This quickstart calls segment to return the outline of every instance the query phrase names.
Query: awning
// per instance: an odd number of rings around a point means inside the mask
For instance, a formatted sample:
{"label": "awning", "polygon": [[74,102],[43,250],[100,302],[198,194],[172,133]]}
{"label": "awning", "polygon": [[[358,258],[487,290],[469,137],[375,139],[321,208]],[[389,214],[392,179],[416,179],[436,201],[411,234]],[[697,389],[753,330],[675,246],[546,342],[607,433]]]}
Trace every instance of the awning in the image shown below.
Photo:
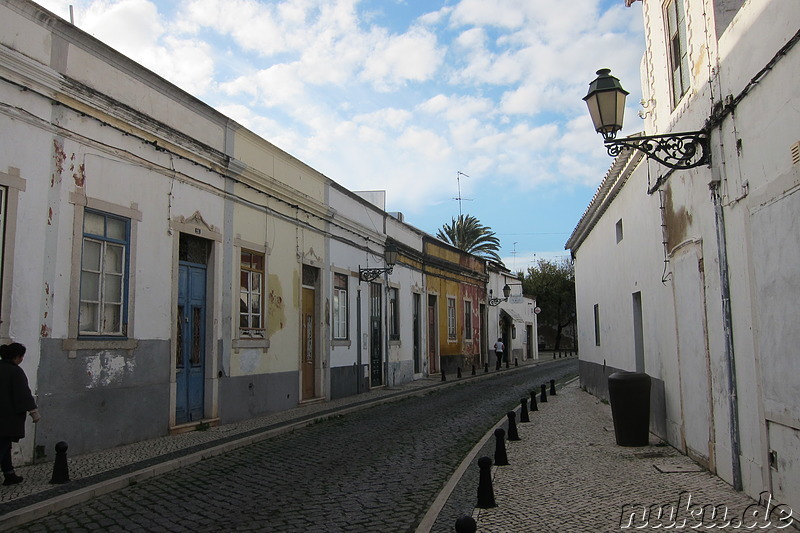
{"label": "awning", "polygon": [[522,317],[513,310],[505,309],[500,309],[500,316],[506,315],[509,318],[514,322],[519,322],[523,323],[526,321]]}

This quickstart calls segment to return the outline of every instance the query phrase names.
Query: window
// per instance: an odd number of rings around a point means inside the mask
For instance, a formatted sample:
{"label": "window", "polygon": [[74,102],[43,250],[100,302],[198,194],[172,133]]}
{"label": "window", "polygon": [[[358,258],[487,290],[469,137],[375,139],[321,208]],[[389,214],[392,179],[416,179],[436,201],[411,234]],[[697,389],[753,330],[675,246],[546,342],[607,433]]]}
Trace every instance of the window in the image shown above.
{"label": "window", "polygon": [[388,302],[389,324],[389,338],[392,340],[399,340],[400,336],[399,327],[398,288],[388,288]]}
{"label": "window", "polygon": [[472,339],[472,311],[471,307],[472,303],[469,301],[464,301],[464,321],[465,335],[465,339],[470,340]]}
{"label": "window", "polygon": [[600,346],[600,332],[599,309],[599,304],[594,304],[594,318],[595,340],[596,346]]}
{"label": "window", "polygon": [[670,62],[672,95],[673,105],[676,105],[689,88],[689,76],[688,53],[686,34],[686,25],[684,7],[684,0],[670,0],[666,5],[666,15],[668,47]]}
{"label": "window", "polygon": [[3,275],[5,240],[6,207],[7,188],[3,186],[0,186],[0,288],[2,288],[1,280],[3,279]]}
{"label": "window", "polygon": [[452,340],[457,338],[456,329],[456,300],[453,298],[447,298],[447,313],[448,335],[448,339]]}
{"label": "window", "polygon": [[265,332],[263,311],[264,283],[264,272],[265,258],[264,254],[248,250],[242,248],[240,262],[240,337],[255,337],[264,338]]}
{"label": "window", "polygon": [[127,334],[127,284],[130,225],[129,219],[87,209],[84,213],[80,288],[79,333],[85,335],[123,336]]}
{"label": "window", "polygon": [[348,279],[347,275],[335,273],[334,278],[333,303],[333,338],[336,340],[344,340],[348,339]]}
{"label": "window", "polygon": [[616,241],[617,243],[621,242],[622,239],[623,241],[623,224],[622,219],[621,219],[617,221],[616,226]]}

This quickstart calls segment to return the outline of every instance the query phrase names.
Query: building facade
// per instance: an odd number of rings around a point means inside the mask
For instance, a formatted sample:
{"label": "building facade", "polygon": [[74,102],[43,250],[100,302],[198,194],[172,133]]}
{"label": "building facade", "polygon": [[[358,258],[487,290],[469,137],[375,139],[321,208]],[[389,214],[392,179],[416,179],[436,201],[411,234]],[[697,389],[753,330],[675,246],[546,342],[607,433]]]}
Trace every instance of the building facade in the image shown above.
{"label": "building facade", "polygon": [[800,210],[800,94],[796,89],[800,80],[800,11],[790,2],[775,0],[642,1],[647,43],[641,76],[646,107],[645,133],[654,134],[703,130],[709,141],[710,165],[674,172],[634,150],[619,154],[567,244],[575,259],[582,384],[604,397],[608,373],[618,369],[643,371],[654,377],[652,429],[734,486],[757,498],[762,491],[770,492],[774,500],[800,509],[800,400],[792,379],[800,370],[795,348],[798,344],[796,302],[800,288],[800,242],[795,221]]}
{"label": "building facade", "polygon": [[[0,5],[0,287],[0,342],[19,341],[29,348],[23,364],[44,418],[15,449],[15,461],[52,458],[54,443],[65,440],[75,454],[289,409],[303,402],[335,398],[418,379],[460,365],[480,364],[486,351],[484,324],[487,274],[485,260],[449,247],[385,211],[382,192],[354,193],[58,17],[26,0],[7,0]],[[400,254],[391,272],[365,281],[361,269],[385,266],[384,251],[392,244]]]}

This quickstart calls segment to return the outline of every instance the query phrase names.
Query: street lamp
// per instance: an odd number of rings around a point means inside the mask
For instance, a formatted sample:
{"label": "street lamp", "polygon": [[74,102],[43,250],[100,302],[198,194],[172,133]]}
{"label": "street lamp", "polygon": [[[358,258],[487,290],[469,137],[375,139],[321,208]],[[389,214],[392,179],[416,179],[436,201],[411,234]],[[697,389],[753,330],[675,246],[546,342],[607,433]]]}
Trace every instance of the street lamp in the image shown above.
{"label": "street lamp", "polygon": [[388,243],[385,248],[384,253],[384,258],[386,267],[382,268],[366,268],[362,269],[359,265],[359,280],[367,282],[372,281],[384,273],[391,274],[398,257],[398,249],[394,243]]}
{"label": "street lamp", "polygon": [[610,74],[610,69],[599,69],[597,78],[590,83],[589,91],[583,99],[587,104],[596,131],[602,135],[609,155],[615,158],[625,147],[640,150],[647,156],[672,169],[688,169],[703,165],[710,165],[710,156],[707,131],[703,130],[663,135],[627,137],[615,140],[616,133],[622,129],[625,99],[629,93],[623,89],[618,79]]}
{"label": "street lamp", "polygon": [[497,306],[502,302],[507,301],[510,296],[511,290],[510,286],[507,283],[502,290],[504,298],[493,298],[492,296],[493,292],[491,288],[489,291],[489,295],[490,297],[487,303],[490,306]]}

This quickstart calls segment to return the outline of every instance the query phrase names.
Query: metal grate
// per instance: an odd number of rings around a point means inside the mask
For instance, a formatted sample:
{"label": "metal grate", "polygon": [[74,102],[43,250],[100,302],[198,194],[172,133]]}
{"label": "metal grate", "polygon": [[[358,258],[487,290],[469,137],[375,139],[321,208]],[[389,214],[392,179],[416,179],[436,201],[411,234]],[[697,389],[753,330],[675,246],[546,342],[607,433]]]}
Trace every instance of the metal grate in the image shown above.
{"label": "metal grate", "polygon": [[791,150],[792,164],[796,165],[800,164],[800,140],[791,146]]}

